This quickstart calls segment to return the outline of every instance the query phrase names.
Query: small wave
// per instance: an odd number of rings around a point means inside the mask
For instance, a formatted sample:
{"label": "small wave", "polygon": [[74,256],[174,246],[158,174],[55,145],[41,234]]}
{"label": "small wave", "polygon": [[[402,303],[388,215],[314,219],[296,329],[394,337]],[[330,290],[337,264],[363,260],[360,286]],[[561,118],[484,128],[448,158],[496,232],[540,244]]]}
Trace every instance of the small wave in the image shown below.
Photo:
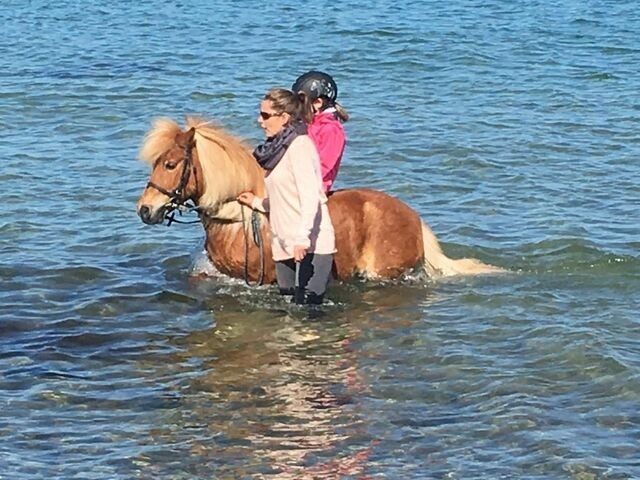
{"label": "small wave", "polygon": [[99,267],[87,266],[78,266],[76,267],[68,267],[49,271],[49,276],[55,278],[56,281],[76,283],[82,283],[89,281],[103,280],[108,278],[111,276],[109,272]]}
{"label": "small wave", "polygon": [[524,262],[516,266],[519,270],[534,272],[568,272],[579,273],[583,272],[602,273],[628,273],[637,274],[640,270],[640,257],[629,254],[625,254],[608,251],[587,240],[576,238],[563,238],[543,241],[523,247],[521,257]]}
{"label": "small wave", "polygon": [[194,255],[193,254],[192,263],[189,269],[189,274],[195,276],[201,275],[205,275],[211,277],[223,277],[224,275],[216,269],[216,268],[213,264],[209,259],[205,250],[201,250]]}

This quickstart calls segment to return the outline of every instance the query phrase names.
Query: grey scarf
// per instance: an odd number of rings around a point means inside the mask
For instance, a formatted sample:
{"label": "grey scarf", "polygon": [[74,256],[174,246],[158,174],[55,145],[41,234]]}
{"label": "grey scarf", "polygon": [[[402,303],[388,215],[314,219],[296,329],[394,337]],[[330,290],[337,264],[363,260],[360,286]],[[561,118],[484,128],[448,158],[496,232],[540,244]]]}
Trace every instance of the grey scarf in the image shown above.
{"label": "grey scarf", "polygon": [[254,150],[253,155],[261,166],[265,171],[270,171],[274,169],[282,158],[294,139],[307,133],[306,124],[302,121],[297,121],[287,126],[280,132],[272,137],[268,138],[265,142],[261,144]]}

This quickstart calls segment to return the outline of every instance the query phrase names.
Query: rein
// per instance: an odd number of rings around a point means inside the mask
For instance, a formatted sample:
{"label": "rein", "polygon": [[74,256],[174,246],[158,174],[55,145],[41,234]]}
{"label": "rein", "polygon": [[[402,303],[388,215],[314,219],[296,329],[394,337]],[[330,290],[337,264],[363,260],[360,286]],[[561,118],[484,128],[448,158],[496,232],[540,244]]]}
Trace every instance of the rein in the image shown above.
{"label": "rein", "polygon": [[252,210],[251,219],[251,225],[254,244],[258,247],[260,263],[260,273],[257,282],[252,285],[249,280],[248,267],[249,245],[247,230],[244,226],[245,222],[244,207],[241,205],[241,211],[245,244],[244,281],[249,286],[259,286],[263,285],[264,281],[265,266],[263,242],[260,227],[260,220],[258,216],[258,212],[256,210]]}

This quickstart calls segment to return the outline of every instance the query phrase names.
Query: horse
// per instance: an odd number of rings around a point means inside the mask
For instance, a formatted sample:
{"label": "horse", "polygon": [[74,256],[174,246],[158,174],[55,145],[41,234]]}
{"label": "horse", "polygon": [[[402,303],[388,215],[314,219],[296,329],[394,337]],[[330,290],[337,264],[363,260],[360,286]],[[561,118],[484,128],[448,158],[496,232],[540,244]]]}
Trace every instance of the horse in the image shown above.
{"label": "horse", "polygon": [[[140,149],[139,157],[151,166],[150,178],[137,204],[137,213],[145,224],[161,224],[166,219],[172,220],[176,210],[191,204],[197,210],[205,231],[205,248],[210,261],[221,274],[236,278],[244,278],[248,283],[275,283],[275,265],[271,255],[271,236],[268,215],[254,211],[236,201],[237,196],[244,191],[251,191],[261,197],[265,196],[264,172],[255,160],[248,144],[212,122],[198,117],[187,117],[184,129],[171,119],[161,118],[155,120]],[[365,188],[355,188],[335,191],[328,195],[328,206],[335,233],[337,251],[334,255],[333,276],[338,280],[346,280],[355,276],[382,280],[399,278],[417,269],[423,270],[429,278],[498,273],[501,269],[472,258],[453,259],[446,256],[433,232],[414,210],[398,199],[383,192]]]}

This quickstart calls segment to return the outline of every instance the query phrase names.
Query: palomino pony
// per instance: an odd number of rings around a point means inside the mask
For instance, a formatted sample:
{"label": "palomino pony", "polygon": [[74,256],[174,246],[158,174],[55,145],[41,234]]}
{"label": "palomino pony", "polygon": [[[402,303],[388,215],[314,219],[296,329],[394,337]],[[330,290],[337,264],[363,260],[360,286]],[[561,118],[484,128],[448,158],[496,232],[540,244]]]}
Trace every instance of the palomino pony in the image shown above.
{"label": "palomino pony", "polygon": [[[152,165],[151,178],[137,204],[138,215],[146,224],[160,224],[176,209],[191,201],[197,208],[206,233],[205,247],[211,262],[223,274],[248,281],[271,283],[275,281],[275,268],[271,253],[268,217],[239,204],[235,199],[241,192],[251,191],[260,196],[265,196],[264,172],[254,159],[248,146],[219,127],[197,118],[187,118],[186,130],[170,119],[157,119],[148,134],[140,151],[140,158]],[[444,254],[433,232],[408,205],[382,192],[366,189],[348,189],[330,193],[328,205],[335,232],[337,252],[334,256],[334,276],[341,281],[359,274],[368,278],[394,279],[420,266],[431,277],[499,272],[498,268],[473,259],[451,259]]]}

